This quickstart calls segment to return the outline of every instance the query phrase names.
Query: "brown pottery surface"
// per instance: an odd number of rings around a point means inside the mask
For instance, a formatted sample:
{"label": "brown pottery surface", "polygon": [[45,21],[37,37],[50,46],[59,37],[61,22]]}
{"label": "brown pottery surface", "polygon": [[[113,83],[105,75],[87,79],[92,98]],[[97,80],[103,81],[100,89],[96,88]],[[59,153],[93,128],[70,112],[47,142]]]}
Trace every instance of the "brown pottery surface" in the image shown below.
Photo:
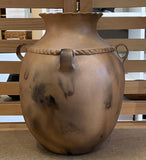
{"label": "brown pottery surface", "polygon": [[68,13],[60,14],[41,14],[41,16],[44,20],[46,25],[46,32],[42,39],[32,46],[28,47],[27,51],[22,63],[20,78],[20,88],[21,102],[23,114],[30,131],[41,144],[51,151],[62,154],[79,154],[89,152],[96,148],[108,137],[116,123],[121,108],[124,86],[124,77],[123,60],[118,55],[115,48],[112,47],[103,40],[96,32],[96,23],[102,14],[84,13]]}

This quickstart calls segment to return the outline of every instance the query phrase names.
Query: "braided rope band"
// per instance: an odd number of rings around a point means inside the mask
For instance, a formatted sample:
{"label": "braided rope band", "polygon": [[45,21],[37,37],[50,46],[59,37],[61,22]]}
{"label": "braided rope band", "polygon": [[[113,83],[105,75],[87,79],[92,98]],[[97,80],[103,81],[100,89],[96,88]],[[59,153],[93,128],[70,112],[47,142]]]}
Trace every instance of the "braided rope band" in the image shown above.
{"label": "braided rope band", "polygon": [[[107,53],[111,53],[117,50],[113,47],[107,47],[109,48],[94,49],[82,49],[80,50],[76,49],[78,50],[73,50],[74,54],[78,56],[79,55],[89,55],[100,54]],[[28,48],[27,47],[26,51],[29,52],[37,54],[52,55],[60,55],[61,51],[62,50],[56,50],[48,49],[30,48],[32,47]]]}

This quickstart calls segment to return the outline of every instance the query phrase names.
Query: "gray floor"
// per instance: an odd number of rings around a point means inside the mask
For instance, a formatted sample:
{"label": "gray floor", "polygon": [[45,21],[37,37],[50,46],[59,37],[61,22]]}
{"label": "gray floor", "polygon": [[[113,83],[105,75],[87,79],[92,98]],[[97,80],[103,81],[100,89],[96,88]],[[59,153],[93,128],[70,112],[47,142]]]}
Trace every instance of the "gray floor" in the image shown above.
{"label": "gray floor", "polygon": [[46,150],[38,144],[31,134],[27,131],[0,131],[0,159],[3,160],[57,160],[146,160],[146,128],[141,128],[137,129],[114,129],[114,130],[111,135],[108,139],[99,149],[87,154],[75,156],[69,156],[57,155]]}

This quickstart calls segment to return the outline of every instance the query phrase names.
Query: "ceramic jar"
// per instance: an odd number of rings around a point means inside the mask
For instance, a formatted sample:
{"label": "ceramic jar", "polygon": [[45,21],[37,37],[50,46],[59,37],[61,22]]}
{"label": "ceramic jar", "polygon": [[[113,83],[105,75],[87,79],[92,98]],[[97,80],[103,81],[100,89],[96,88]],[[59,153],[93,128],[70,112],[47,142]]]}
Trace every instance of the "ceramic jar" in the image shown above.
{"label": "ceramic jar", "polygon": [[[127,56],[128,50],[124,57],[119,57],[117,50],[108,44],[97,34],[96,27],[97,22],[102,14],[90,13],[59,13],[55,14],[40,14],[44,21],[46,26],[46,32],[43,38],[30,47],[26,46],[26,54],[22,62],[20,77],[20,91],[22,111],[27,125],[34,137],[44,146],[51,151],[62,154],[79,154],[89,152],[98,147],[108,137],[115,125],[120,112],[124,88],[124,74],[123,63]],[[22,46],[17,47],[17,55],[22,59],[20,51]]]}

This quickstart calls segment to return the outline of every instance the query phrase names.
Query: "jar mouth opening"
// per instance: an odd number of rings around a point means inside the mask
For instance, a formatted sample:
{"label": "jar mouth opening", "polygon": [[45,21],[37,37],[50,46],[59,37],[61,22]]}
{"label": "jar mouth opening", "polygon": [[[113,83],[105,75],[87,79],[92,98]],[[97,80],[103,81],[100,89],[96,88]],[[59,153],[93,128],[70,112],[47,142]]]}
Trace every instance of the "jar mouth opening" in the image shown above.
{"label": "jar mouth opening", "polygon": [[61,13],[40,13],[39,16],[44,17],[44,16],[53,15],[59,16],[64,15],[95,15],[102,16],[103,14],[99,12],[65,12]]}

